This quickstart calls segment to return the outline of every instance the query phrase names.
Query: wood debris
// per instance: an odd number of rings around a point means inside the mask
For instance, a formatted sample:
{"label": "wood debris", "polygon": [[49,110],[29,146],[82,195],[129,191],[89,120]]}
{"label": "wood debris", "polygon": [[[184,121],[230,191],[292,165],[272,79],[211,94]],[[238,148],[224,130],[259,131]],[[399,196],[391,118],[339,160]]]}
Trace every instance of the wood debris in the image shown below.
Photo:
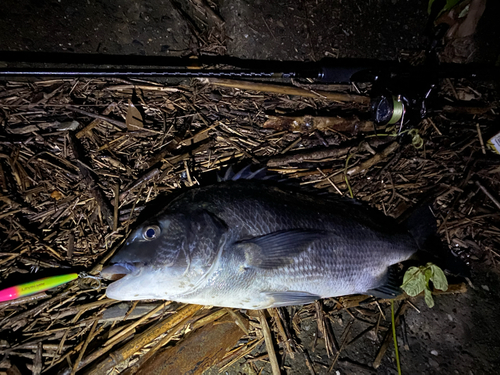
{"label": "wood debris", "polygon": [[[482,110],[466,111],[444,109],[419,125],[419,134],[425,142],[421,149],[394,139],[394,129],[376,129],[367,118],[368,96],[347,92],[344,84],[339,92],[217,79],[185,81],[173,85],[108,79],[57,79],[31,82],[0,81],[0,228],[2,244],[0,255],[0,288],[76,269],[96,275],[125,239],[134,222],[150,212],[151,202],[178,189],[205,183],[211,172],[237,163],[266,165],[270,171],[335,194],[348,195],[348,183],[355,198],[399,218],[423,202],[430,203],[439,225],[438,233],[454,255],[468,263],[482,262],[496,268],[500,260],[499,161],[484,154],[482,139],[494,131],[493,111],[498,112],[498,101],[486,102]],[[371,371],[384,360],[385,349],[370,352],[375,363],[360,363],[349,348],[356,343],[374,341],[378,349],[389,333],[387,301],[366,302],[366,295],[329,299],[308,306],[273,309],[260,313],[158,302],[119,303],[105,298],[105,290],[91,279],[80,279],[60,288],[0,304],[0,370],[13,368],[20,358],[33,373],[55,374],[123,372],[127,374],[158,367],[156,361],[175,360],[180,350],[207,337],[198,371],[213,366],[225,371],[244,359],[255,374],[263,369],[285,374],[289,363],[303,363],[307,372],[317,374],[342,366],[354,372],[360,369]],[[216,28],[223,20],[203,1],[193,1]],[[452,100],[463,82],[454,80],[452,89],[446,80],[441,94]],[[300,338],[308,332],[317,332],[313,346],[303,345]],[[321,360],[314,351],[320,344],[325,347],[330,358]],[[465,284],[451,284],[450,292],[464,292]],[[224,347],[215,347],[214,334],[223,337]],[[488,85],[474,88],[493,98]],[[187,366],[196,353],[179,359]],[[209,45],[199,40],[201,50]]]}

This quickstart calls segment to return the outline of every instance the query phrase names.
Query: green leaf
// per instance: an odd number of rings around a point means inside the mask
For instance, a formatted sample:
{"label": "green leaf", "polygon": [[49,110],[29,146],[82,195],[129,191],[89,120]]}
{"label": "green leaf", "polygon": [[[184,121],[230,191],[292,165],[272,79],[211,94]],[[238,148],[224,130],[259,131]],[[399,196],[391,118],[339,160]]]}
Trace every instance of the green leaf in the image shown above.
{"label": "green leaf", "polygon": [[427,263],[425,266],[415,267],[410,267],[406,272],[403,279],[403,285],[400,287],[410,296],[415,296],[419,294],[423,291],[425,292],[424,297],[425,301],[429,308],[434,307],[434,302],[431,291],[429,287],[429,281],[432,281],[436,289],[445,290],[449,289],[446,277],[441,268],[431,263]]}
{"label": "green leaf", "polygon": [[403,279],[403,283],[401,287],[409,296],[415,296],[421,293],[425,288],[426,283],[424,274],[420,268],[414,267],[410,267],[406,272]]}
{"label": "green leaf", "polygon": [[426,285],[428,285],[428,281],[432,279],[433,275],[433,271],[432,266],[431,268],[429,263],[425,269],[424,273],[425,275],[425,279]]}
{"label": "green leaf", "polygon": [[431,291],[429,289],[425,289],[425,295],[424,297],[425,301],[429,308],[432,308],[434,306],[434,302]]}
{"label": "green leaf", "polygon": [[432,5],[434,2],[434,0],[429,0],[428,7],[427,11],[429,15],[431,13]]}
{"label": "green leaf", "polygon": [[430,266],[432,270],[433,276],[432,274],[431,280],[433,283],[435,288],[438,289],[445,291],[448,289],[448,283],[445,275],[441,268],[433,264],[433,265]]}
{"label": "green leaf", "polygon": [[414,267],[409,267],[407,271],[405,273],[403,280],[403,285],[405,285],[407,283],[412,281],[413,279],[418,278],[418,274],[422,272],[421,271],[420,268]]}
{"label": "green leaf", "polygon": [[[438,13],[436,17],[437,18],[444,12],[449,10],[453,8],[455,6],[463,0],[446,0],[446,4]],[[429,0],[428,7],[427,11],[429,15],[431,14],[432,6],[434,2],[434,0]]]}

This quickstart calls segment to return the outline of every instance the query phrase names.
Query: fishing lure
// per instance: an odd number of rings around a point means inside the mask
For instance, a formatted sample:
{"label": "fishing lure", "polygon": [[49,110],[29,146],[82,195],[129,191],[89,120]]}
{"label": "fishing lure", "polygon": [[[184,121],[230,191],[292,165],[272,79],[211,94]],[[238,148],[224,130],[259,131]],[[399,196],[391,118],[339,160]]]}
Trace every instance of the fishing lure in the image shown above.
{"label": "fishing lure", "polygon": [[8,301],[16,299],[20,297],[28,296],[34,294],[59,286],[74,280],[83,275],[75,273],[70,273],[72,274],[67,274],[43,278],[41,279],[26,283],[0,290],[0,302]]}

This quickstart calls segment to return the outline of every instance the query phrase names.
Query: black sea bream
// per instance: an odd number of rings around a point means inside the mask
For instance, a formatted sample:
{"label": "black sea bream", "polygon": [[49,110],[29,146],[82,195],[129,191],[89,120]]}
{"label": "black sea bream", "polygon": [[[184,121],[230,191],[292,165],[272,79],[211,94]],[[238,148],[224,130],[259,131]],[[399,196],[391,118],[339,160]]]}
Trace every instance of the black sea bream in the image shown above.
{"label": "black sea bream", "polygon": [[122,249],[111,259],[112,265],[103,271],[103,275],[127,274],[107,287],[108,298],[120,300],[163,299],[196,304],[256,309],[309,303],[319,298],[356,294],[384,295],[390,292],[386,286],[389,267],[408,258],[418,250],[417,243],[407,230],[351,200],[339,198],[331,199],[289,191],[284,187],[263,181],[237,180],[192,189],[179,196],[157,215],[146,221],[134,231]]}

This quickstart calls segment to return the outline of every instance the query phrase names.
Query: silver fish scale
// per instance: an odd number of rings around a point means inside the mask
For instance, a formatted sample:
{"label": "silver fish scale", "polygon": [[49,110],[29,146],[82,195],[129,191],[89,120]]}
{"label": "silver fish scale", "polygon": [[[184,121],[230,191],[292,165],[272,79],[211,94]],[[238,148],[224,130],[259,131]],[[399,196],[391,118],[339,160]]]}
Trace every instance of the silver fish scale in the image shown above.
{"label": "silver fish scale", "polygon": [[[416,246],[412,238],[406,232],[389,234],[390,228],[385,231],[375,230],[370,226],[371,220],[360,222],[352,217],[360,218],[360,214],[354,214],[356,207],[347,205],[343,201],[338,204],[287,192],[261,183],[248,181],[237,181],[200,189],[177,200],[167,210],[174,212],[201,204],[227,225],[228,231],[226,242],[217,266],[203,284],[185,295],[175,295],[178,301],[235,307],[260,308],[274,306],[274,293],[291,292],[302,292],[324,297],[361,293],[380,286],[389,266],[406,259],[416,251]],[[235,243],[276,232],[295,229],[327,231],[329,235],[312,242],[308,248],[293,259],[293,263],[274,269],[264,269],[245,267],[245,256],[235,248]]]}

